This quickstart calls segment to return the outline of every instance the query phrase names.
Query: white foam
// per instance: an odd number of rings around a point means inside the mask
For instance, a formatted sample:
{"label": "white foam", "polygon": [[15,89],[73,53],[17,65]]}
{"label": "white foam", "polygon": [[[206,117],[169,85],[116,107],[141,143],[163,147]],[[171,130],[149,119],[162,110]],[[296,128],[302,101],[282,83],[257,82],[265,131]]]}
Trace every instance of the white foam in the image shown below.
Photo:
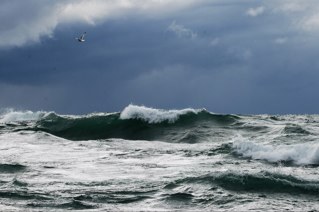
{"label": "white foam", "polygon": [[0,114],[0,123],[8,123],[26,121],[33,121],[38,120],[46,114],[46,112],[40,111],[35,112],[29,111],[15,111],[11,109],[7,109]]}
{"label": "white foam", "polygon": [[[63,115],[54,113],[57,115],[64,118],[73,119],[77,119],[88,118],[97,117],[110,116],[118,113],[119,112],[107,113],[102,112],[98,113],[92,113],[85,115]],[[46,115],[50,114],[51,113],[47,113]]]}
{"label": "white foam", "polygon": [[120,119],[141,119],[146,121],[149,123],[159,123],[165,121],[167,121],[171,123],[175,122],[181,115],[189,113],[194,113],[196,114],[202,110],[189,109],[175,110],[163,110],[145,107],[146,106],[138,106],[130,104],[122,111],[120,115]]}
{"label": "white foam", "polygon": [[292,144],[294,145],[281,145],[275,146],[268,144],[258,144],[248,141],[233,142],[233,147],[236,153],[253,159],[257,159],[266,160],[270,162],[291,161],[296,164],[299,165],[315,164],[319,164],[319,143]]}

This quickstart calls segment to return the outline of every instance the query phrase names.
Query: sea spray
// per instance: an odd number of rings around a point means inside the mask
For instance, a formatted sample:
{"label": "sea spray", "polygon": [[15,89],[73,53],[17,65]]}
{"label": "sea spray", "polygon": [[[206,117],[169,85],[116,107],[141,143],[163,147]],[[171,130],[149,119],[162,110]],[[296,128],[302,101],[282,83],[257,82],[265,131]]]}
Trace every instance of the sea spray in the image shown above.
{"label": "sea spray", "polygon": [[195,114],[195,115],[204,110],[187,109],[177,110],[161,110],[152,108],[148,108],[144,106],[129,105],[122,111],[120,115],[120,119],[140,119],[145,121],[151,124],[158,123],[162,123],[160,122],[166,121],[170,123],[174,123],[181,116],[190,113]]}
{"label": "sea spray", "polygon": [[319,165],[319,145],[317,142],[313,143],[299,144],[285,145],[281,145],[267,144],[269,145],[261,144],[257,144],[249,141],[243,142],[233,142],[233,148],[235,152],[245,157],[248,157],[254,159],[265,160],[271,162],[281,162],[285,161],[288,162],[292,162],[298,165]]}

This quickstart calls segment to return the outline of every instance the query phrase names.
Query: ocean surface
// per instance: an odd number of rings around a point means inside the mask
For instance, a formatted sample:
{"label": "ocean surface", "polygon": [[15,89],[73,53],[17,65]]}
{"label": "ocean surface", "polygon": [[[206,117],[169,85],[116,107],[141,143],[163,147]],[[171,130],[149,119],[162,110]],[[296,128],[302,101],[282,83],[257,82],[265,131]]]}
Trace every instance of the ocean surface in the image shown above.
{"label": "ocean surface", "polygon": [[73,210],[96,211],[263,211],[319,211],[319,115],[242,115],[216,114],[203,109],[165,110],[130,105],[120,112],[110,113],[97,113],[79,116],[57,114],[53,112],[2,110],[0,114],[0,210],[19,211],[58,211]]}

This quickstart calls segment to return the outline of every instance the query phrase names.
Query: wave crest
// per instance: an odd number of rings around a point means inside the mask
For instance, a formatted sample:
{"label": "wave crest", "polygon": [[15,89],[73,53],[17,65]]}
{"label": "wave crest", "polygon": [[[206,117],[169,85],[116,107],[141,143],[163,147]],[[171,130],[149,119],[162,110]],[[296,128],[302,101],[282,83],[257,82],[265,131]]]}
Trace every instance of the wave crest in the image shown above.
{"label": "wave crest", "polygon": [[296,144],[292,145],[282,145],[274,146],[270,145],[256,144],[252,142],[248,141],[241,142],[233,142],[233,148],[236,153],[245,157],[256,159],[265,160],[271,162],[291,162],[297,165],[319,165],[319,144],[317,143]]}
{"label": "wave crest", "polygon": [[0,123],[6,123],[21,122],[36,121],[40,119],[46,115],[47,113],[48,112],[40,111],[35,112],[29,111],[16,111],[12,109],[7,109],[3,111],[2,112],[0,115]]}
{"label": "wave crest", "polygon": [[205,110],[197,110],[189,108],[188,109],[176,110],[163,110],[145,107],[146,106],[138,106],[130,104],[130,105],[125,108],[121,113],[120,115],[120,119],[140,119],[145,121],[151,124],[165,122],[163,121],[168,121],[169,123],[173,123],[182,115],[184,115],[190,113],[197,114]]}
{"label": "wave crest", "polygon": [[63,115],[59,115],[53,112],[29,112],[19,113],[8,120],[32,120],[31,124],[26,125],[22,122],[17,122],[18,127],[14,126],[6,129],[11,130],[21,130],[42,131],[64,138],[74,140],[89,140],[115,138],[119,138],[133,140],[162,140],[170,142],[180,142],[195,143],[199,141],[204,140],[211,135],[211,129],[221,127],[232,126],[239,118],[239,116],[214,114],[202,109],[163,110],[159,109],[149,108],[143,106],[129,105],[120,113],[98,113],[77,116]]}

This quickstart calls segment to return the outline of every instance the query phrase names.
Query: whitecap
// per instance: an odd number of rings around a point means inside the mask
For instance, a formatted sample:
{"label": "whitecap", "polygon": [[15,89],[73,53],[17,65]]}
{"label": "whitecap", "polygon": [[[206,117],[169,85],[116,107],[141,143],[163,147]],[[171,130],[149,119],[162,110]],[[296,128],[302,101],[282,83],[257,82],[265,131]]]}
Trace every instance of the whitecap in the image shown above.
{"label": "whitecap", "polygon": [[319,164],[319,144],[317,143],[294,144],[290,145],[279,145],[261,144],[257,144],[250,141],[238,141],[233,143],[233,148],[236,153],[248,158],[264,160],[271,162],[278,162],[283,161],[292,162],[298,165],[310,165]]}
{"label": "whitecap", "polygon": [[2,112],[0,115],[0,123],[6,123],[19,122],[30,121],[34,121],[38,120],[44,116],[48,112],[40,111],[35,112],[29,111],[16,111],[12,109],[7,109],[3,111]]}
{"label": "whitecap", "polygon": [[177,120],[178,120],[179,116],[189,113],[193,113],[196,114],[203,110],[197,110],[189,108],[180,110],[164,110],[151,108],[143,106],[139,106],[130,104],[122,111],[120,115],[120,119],[141,119],[148,122],[149,123],[160,123],[164,121],[168,121],[169,123],[173,123]]}

